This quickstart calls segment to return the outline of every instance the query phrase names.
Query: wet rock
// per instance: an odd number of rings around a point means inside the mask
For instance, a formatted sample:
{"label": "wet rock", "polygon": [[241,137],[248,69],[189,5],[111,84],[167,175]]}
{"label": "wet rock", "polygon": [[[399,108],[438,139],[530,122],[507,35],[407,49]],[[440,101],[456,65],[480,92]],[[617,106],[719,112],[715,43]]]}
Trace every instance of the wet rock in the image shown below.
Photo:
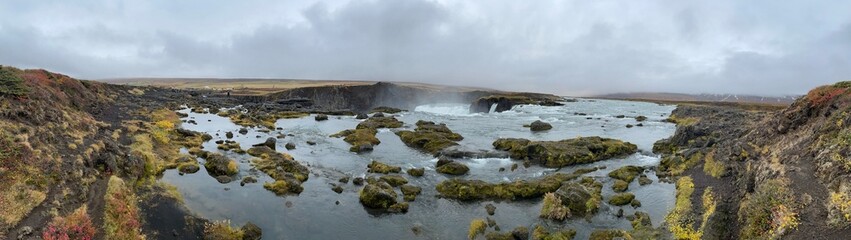
{"label": "wet rock", "polygon": [[640,115],[636,117],[635,116],[635,120],[639,122],[642,122],[648,119],[646,118],[648,117]]}
{"label": "wet rock", "polygon": [[578,138],[557,141],[531,141],[526,139],[508,138],[496,140],[492,145],[498,150],[508,151],[512,158],[533,160],[547,167],[555,168],[585,163],[589,163],[625,155],[631,154],[637,151],[636,145],[618,140],[598,137],[582,137]]}
{"label": "wet rock", "polygon": [[529,231],[528,228],[521,226],[520,227],[514,228],[511,232],[511,234],[515,240],[528,240],[529,235]]}
{"label": "wet rock", "polygon": [[242,239],[243,240],[260,240],[262,237],[262,229],[250,222],[248,222],[241,228],[242,234],[243,232]]}
{"label": "wet rock", "polygon": [[277,140],[274,138],[270,138],[267,138],[264,142],[257,144],[252,145],[255,147],[264,146],[268,147],[273,150],[277,149],[276,148],[276,144]]}
{"label": "wet rock", "polygon": [[641,202],[637,199],[632,199],[634,200],[630,201],[630,205],[635,208],[641,207]]}
{"label": "wet rock", "polygon": [[376,113],[376,114],[364,121],[363,121],[356,126],[356,129],[368,129],[391,128],[398,128],[403,126],[403,122],[402,122],[391,116],[389,117],[384,117],[383,114],[379,115],[381,113]]}
{"label": "wet rock", "polygon": [[503,167],[501,167],[497,170],[500,172],[504,172],[506,169]]}
{"label": "wet rock", "polygon": [[241,180],[240,185],[243,186],[247,184],[254,183],[258,182],[257,181],[254,177],[248,176],[246,176]]}
{"label": "wet rock", "polygon": [[365,119],[367,119],[369,116],[368,115],[364,113],[361,113],[357,115],[356,116],[355,118],[360,120]]}
{"label": "wet rock", "polygon": [[375,118],[381,117],[385,117],[385,115],[383,113],[379,112],[376,113],[372,115],[374,116],[371,117],[377,117]]}
{"label": "wet rock", "polygon": [[623,192],[627,190],[628,188],[629,183],[626,182],[622,180],[617,179],[613,184],[612,189],[615,192]]}
{"label": "wet rock", "polygon": [[436,168],[436,171],[440,173],[451,175],[462,175],[466,174],[469,170],[469,167],[461,163],[460,163],[453,161],[442,165],[441,166]]}
{"label": "wet rock", "polygon": [[442,197],[463,200],[502,199],[510,200],[534,198],[542,196],[546,193],[555,191],[559,189],[563,182],[575,179],[583,174],[596,170],[594,169],[580,169],[571,174],[563,173],[559,173],[549,174],[541,178],[528,180],[518,180],[513,182],[493,183],[489,183],[479,180],[471,180],[455,178],[449,179],[437,184],[436,189]]}
{"label": "wet rock", "polygon": [[618,209],[617,213],[614,215],[619,218],[620,218],[624,216],[624,212],[622,208],[620,209]]}
{"label": "wet rock", "polygon": [[512,172],[516,170],[518,168],[518,164],[514,163],[515,164],[512,164],[510,169]]}
{"label": "wet rock", "polygon": [[532,239],[538,240],[557,239],[573,239],[576,234],[576,230],[567,228],[557,230],[552,233],[548,231],[542,226],[538,225],[537,224],[532,234]]}
{"label": "wet rock", "polygon": [[275,137],[278,139],[282,139],[286,138],[286,135],[284,134],[279,134]]}
{"label": "wet rock", "polygon": [[433,122],[420,120],[416,123],[417,127],[414,132],[405,130],[395,132],[405,144],[410,147],[419,149],[432,154],[436,154],[448,147],[458,145],[457,142],[463,140],[462,136],[453,132],[444,124],[436,124]]}
{"label": "wet rock", "polygon": [[278,180],[271,182],[264,183],[263,187],[268,190],[271,191],[277,195],[283,195],[291,193],[295,194],[299,194],[303,191],[303,187],[302,187],[300,182],[294,178],[290,177],[280,178],[283,180]]}
{"label": "wet rock", "polygon": [[228,158],[221,154],[217,153],[209,153],[205,157],[206,161],[204,165],[208,173],[214,176],[222,176],[233,175],[238,172],[238,164],[233,160]]}
{"label": "wet rock", "polygon": [[486,217],[486,220],[489,227],[495,227],[496,225],[496,224],[495,220],[491,219],[490,217]]}
{"label": "wet rock", "polygon": [[541,131],[549,130],[552,129],[552,125],[548,123],[538,120],[533,122],[530,125],[530,130],[534,132]]}
{"label": "wet rock", "polygon": [[387,212],[394,213],[404,213],[408,212],[409,207],[409,203],[407,202],[401,202],[391,205],[387,210]]}
{"label": "wet rock", "polygon": [[336,185],[332,187],[332,190],[337,193],[339,194],[343,192],[344,189],[340,185]]}
{"label": "wet rock", "polygon": [[620,206],[628,204],[635,198],[634,194],[630,193],[619,193],[614,195],[611,199],[609,199],[608,203],[615,206]]}
{"label": "wet rock", "polygon": [[418,177],[422,177],[424,174],[425,169],[423,168],[410,168],[412,169],[408,169],[407,172],[410,176]]}
{"label": "wet rock", "polygon": [[218,182],[223,184],[231,182],[233,179],[231,177],[224,175],[220,176],[217,176],[216,179]]}
{"label": "wet rock", "polygon": [[379,179],[389,184],[394,187],[400,186],[408,183],[407,179],[399,175],[387,175],[385,176],[381,176]]}
{"label": "wet rock", "polygon": [[631,222],[632,225],[634,229],[639,229],[652,228],[652,224],[651,219],[648,213],[639,211],[636,211],[633,216],[628,216],[628,218]]}
{"label": "wet rock", "polygon": [[397,203],[396,197],[397,196],[392,187],[388,184],[384,182],[378,182],[374,183],[371,183],[364,186],[359,195],[359,199],[362,204],[367,207],[377,209],[386,209],[393,205]]}
{"label": "wet rock", "polygon": [[357,177],[352,180],[352,182],[353,184],[359,186],[363,185],[364,181],[364,178],[360,177]]}
{"label": "wet rock", "polygon": [[200,170],[199,164],[196,162],[192,163],[182,163],[179,165],[178,166],[178,170],[180,173],[184,173],[189,174],[195,173]]}
{"label": "wet rock", "polygon": [[401,168],[397,166],[393,166],[383,163],[376,161],[372,161],[368,166],[368,172],[375,173],[380,173],[384,174],[393,173],[399,173],[401,172]]}
{"label": "wet rock", "polygon": [[416,197],[416,196],[420,194],[422,190],[420,187],[415,186],[406,184],[407,185],[403,185],[400,187],[402,194],[403,192],[404,200],[407,201],[414,201]]}
{"label": "wet rock", "polygon": [[625,118],[625,115],[616,115],[618,116],[614,116],[617,118]]}
{"label": "wet rock", "polygon": [[567,183],[560,187],[555,193],[559,198],[564,206],[568,207],[572,216],[587,216],[596,212],[599,207],[602,198],[601,193],[602,184],[593,180],[592,178],[587,177],[578,182],[573,182]]}
{"label": "wet rock", "polygon": [[623,230],[615,229],[605,229],[601,230],[594,230],[591,234],[589,240],[601,240],[628,239],[634,239],[629,233]]}
{"label": "wet rock", "polygon": [[239,133],[244,135],[248,133],[248,129],[246,128],[242,128],[238,131]]}
{"label": "wet rock", "polygon": [[316,145],[316,142],[312,141],[306,141],[307,144],[313,146],[311,145]]}
{"label": "wet rock", "polygon": [[612,178],[624,181],[628,183],[632,182],[635,178],[645,170],[641,167],[629,165],[630,166],[625,166],[615,170],[609,173],[608,176]]}
{"label": "wet rock", "polygon": [[437,168],[449,163],[453,162],[453,161],[447,158],[439,158],[437,162],[435,167]]}
{"label": "wet rock", "polygon": [[380,140],[376,137],[377,131],[374,129],[365,128],[363,129],[353,129],[344,130],[335,134],[331,135],[331,137],[344,137],[344,141],[353,146],[350,147],[350,151],[359,153],[363,152],[372,151],[374,145],[380,144]]}
{"label": "wet rock", "polygon": [[626,128],[632,128],[635,127],[631,124],[628,124],[627,123]]}
{"label": "wet rock", "polygon": [[373,108],[371,111],[371,113],[380,112],[392,114],[398,113],[406,110],[404,110],[396,108],[384,106],[378,106],[380,107]]}
{"label": "wet rock", "polygon": [[350,178],[347,176],[341,178],[337,181],[344,184],[347,184],[348,183]]}
{"label": "wet rock", "polygon": [[508,158],[509,154],[503,151],[474,150],[470,150],[464,149],[459,146],[452,146],[445,148],[438,153],[437,156],[457,159],[466,158],[474,158],[472,159],[481,158]]}
{"label": "wet rock", "polygon": [[323,121],[328,120],[328,116],[324,114],[319,114],[315,116],[315,121]]}
{"label": "wet rock", "polygon": [[645,175],[641,175],[638,180],[639,184],[642,186],[647,185],[652,183],[653,181],[650,179]]}
{"label": "wet rock", "polygon": [[492,204],[488,204],[485,206],[486,212],[489,214],[487,215],[491,215],[491,216],[495,214],[496,207]]}
{"label": "wet rock", "polygon": [[292,150],[296,148],[295,144],[290,142],[291,143],[287,143],[285,146],[286,149],[288,150]]}

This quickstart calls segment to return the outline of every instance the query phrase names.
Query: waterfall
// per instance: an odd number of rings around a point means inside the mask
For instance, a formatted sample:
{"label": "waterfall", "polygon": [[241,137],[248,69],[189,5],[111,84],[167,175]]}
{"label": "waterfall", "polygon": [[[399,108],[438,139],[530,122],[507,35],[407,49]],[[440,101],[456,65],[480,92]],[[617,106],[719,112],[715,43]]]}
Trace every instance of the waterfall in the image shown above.
{"label": "waterfall", "polygon": [[490,108],[489,113],[495,113],[496,111],[496,109],[498,105],[499,104],[495,103],[493,104],[492,104]]}

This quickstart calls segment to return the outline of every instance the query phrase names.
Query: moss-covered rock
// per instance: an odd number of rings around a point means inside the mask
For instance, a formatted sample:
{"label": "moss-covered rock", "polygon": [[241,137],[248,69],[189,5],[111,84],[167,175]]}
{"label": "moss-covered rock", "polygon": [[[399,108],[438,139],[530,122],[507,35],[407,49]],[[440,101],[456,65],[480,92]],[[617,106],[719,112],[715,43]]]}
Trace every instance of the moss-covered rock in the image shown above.
{"label": "moss-covered rock", "polygon": [[424,121],[421,120],[416,123],[417,127],[414,131],[398,131],[396,133],[407,146],[423,150],[430,153],[435,154],[444,149],[451,146],[458,145],[457,142],[463,140],[462,136],[453,132],[444,124],[435,124],[434,122]]}
{"label": "moss-covered rock", "polygon": [[534,132],[541,131],[549,130],[552,129],[552,125],[548,123],[540,121],[541,120],[537,120],[528,125],[530,129],[530,130]]}
{"label": "moss-covered rock", "polygon": [[297,180],[303,182],[307,180],[309,176],[309,171],[307,167],[298,162],[291,156],[287,154],[275,151],[265,146],[253,147],[248,150],[249,155],[256,157],[252,162],[255,168],[267,174],[274,179],[278,180],[282,180],[288,176],[288,174]]}
{"label": "moss-covered rock", "polygon": [[401,167],[396,166],[392,166],[387,164],[376,161],[372,161],[368,166],[368,172],[375,173],[380,173],[384,174],[393,173],[400,173],[401,171]]}
{"label": "moss-covered rock", "polygon": [[607,229],[603,230],[595,230],[590,236],[589,240],[611,240],[615,239],[632,240],[634,239],[627,231],[615,229]]}
{"label": "moss-covered rock", "polygon": [[415,186],[405,184],[407,185],[402,185],[400,188],[403,194],[405,201],[414,201],[416,197],[416,196],[420,194],[422,190],[420,187]]}
{"label": "moss-covered rock", "polygon": [[219,143],[217,143],[217,148],[221,150],[228,151],[232,151],[236,153],[242,154],[246,153],[246,151],[242,149],[239,143],[235,141],[230,140],[226,140]]}
{"label": "moss-covered rock", "polygon": [[315,121],[323,121],[328,120],[328,116],[324,114],[319,114],[314,117],[315,119]]}
{"label": "moss-covered rock", "polygon": [[562,203],[561,199],[553,193],[548,193],[544,195],[543,202],[539,217],[552,220],[561,221],[565,220],[566,218],[570,217],[570,209]]}
{"label": "moss-covered rock", "polygon": [[384,106],[381,106],[374,108],[369,112],[371,113],[375,113],[380,112],[392,114],[398,113],[404,111],[406,111],[402,109]]}
{"label": "moss-covered rock", "polygon": [[469,167],[461,163],[453,161],[453,162],[448,163],[444,164],[439,167],[436,168],[436,171],[440,173],[451,175],[462,175],[466,174],[469,170]]}
{"label": "moss-covered rock", "polygon": [[397,195],[392,186],[384,182],[376,182],[367,184],[359,193],[359,199],[362,204],[367,207],[377,209],[387,209],[391,206],[397,203],[396,199]]}
{"label": "moss-covered rock", "polygon": [[609,204],[616,206],[620,206],[625,205],[631,203],[634,198],[635,198],[634,194],[630,193],[618,193],[611,197],[608,201]]}
{"label": "moss-covered rock", "polygon": [[618,179],[616,179],[612,186],[612,190],[615,192],[623,192],[627,190],[628,190],[628,185],[630,184],[625,181]]}
{"label": "moss-covered rock", "polygon": [[516,199],[524,199],[541,197],[546,193],[555,191],[559,189],[563,182],[575,179],[583,174],[596,169],[580,169],[571,174],[561,173],[550,174],[538,179],[530,180],[520,180],[512,182],[495,183],[488,183],[480,180],[452,179],[445,180],[437,185],[436,189],[443,197],[464,200],[501,199],[511,200]]}
{"label": "moss-covered rock", "polygon": [[378,133],[376,129],[368,128],[364,128],[360,129],[352,129],[344,130],[335,134],[331,135],[331,137],[344,137],[344,141],[352,145],[349,150],[357,153],[371,151],[375,145],[377,145],[381,143],[379,139],[374,136]]}
{"label": "moss-covered rock", "polygon": [[391,128],[398,128],[403,126],[403,122],[400,121],[394,117],[390,116],[391,117],[379,116],[374,116],[365,120],[357,125],[355,129],[368,129]]}
{"label": "moss-covered rock", "polygon": [[585,163],[589,163],[634,153],[638,150],[636,145],[618,140],[598,137],[581,137],[577,138],[558,141],[532,141],[525,139],[519,139],[509,138],[496,140],[492,145],[498,150],[508,151],[512,158],[518,159],[531,160],[538,162],[544,166],[555,168]]}
{"label": "moss-covered rock", "polygon": [[214,176],[222,176],[233,175],[237,173],[239,169],[237,163],[233,160],[228,158],[221,154],[217,153],[209,153],[205,156],[206,161],[204,165],[208,173]]}
{"label": "moss-covered rock", "polygon": [[552,232],[548,231],[547,229],[540,225],[536,225],[532,234],[532,240],[569,240],[573,239],[576,234],[576,231],[572,229],[560,229],[556,231]]}
{"label": "moss-covered rock", "polygon": [[381,176],[380,179],[381,180],[388,183],[389,184],[394,187],[400,186],[408,183],[408,180],[403,177],[399,175],[387,175],[385,176]]}
{"label": "moss-covered rock", "polygon": [[555,193],[564,207],[570,210],[570,216],[582,216],[589,217],[596,213],[602,201],[601,191],[602,189],[602,184],[589,177],[583,177],[580,181],[563,184]]}
{"label": "moss-covered rock", "polygon": [[612,178],[624,181],[628,183],[632,182],[635,178],[635,177],[639,175],[645,170],[641,167],[635,166],[628,165],[630,166],[625,166],[615,170],[609,173],[608,176]]}
{"label": "moss-covered rock", "polygon": [[418,177],[422,177],[424,174],[425,169],[423,168],[410,168],[412,169],[408,169],[407,172],[410,176]]}
{"label": "moss-covered rock", "polygon": [[642,174],[639,178],[638,181],[641,186],[647,185],[652,183],[653,181],[647,177],[648,176]]}
{"label": "moss-covered rock", "polygon": [[198,163],[196,162],[187,162],[185,163],[180,163],[178,166],[178,171],[182,173],[186,173],[189,174],[197,172],[200,168]]}
{"label": "moss-covered rock", "polygon": [[292,178],[285,178],[282,180],[278,180],[271,182],[264,183],[263,187],[268,190],[273,192],[277,195],[284,195],[289,193],[298,194],[302,192],[303,188],[300,182]]}
{"label": "moss-covered rock", "polygon": [[408,212],[409,204],[408,202],[400,202],[390,206],[387,210],[387,212],[394,213],[404,213]]}

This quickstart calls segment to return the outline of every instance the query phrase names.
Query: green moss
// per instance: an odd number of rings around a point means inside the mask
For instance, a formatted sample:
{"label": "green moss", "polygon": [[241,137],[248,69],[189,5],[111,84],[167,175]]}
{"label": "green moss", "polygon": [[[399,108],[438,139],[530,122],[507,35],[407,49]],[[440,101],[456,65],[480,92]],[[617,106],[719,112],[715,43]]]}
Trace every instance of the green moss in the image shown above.
{"label": "green moss", "polygon": [[676,203],[674,207],[665,219],[669,229],[676,239],[700,239],[703,233],[698,230],[693,229],[692,225],[694,224],[695,218],[692,207],[691,196],[694,191],[694,185],[692,179],[689,177],[682,177],[677,181],[676,186],[677,191],[676,196]]}
{"label": "green moss", "polygon": [[187,162],[185,163],[180,163],[177,168],[181,173],[194,173],[198,171],[199,169],[199,164],[196,162]]}
{"label": "green moss", "polygon": [[628,204],[635,198],[634,194],[630,193],[618,193],[611,197],[608,202],[609,204],[617,206],[620,206]]}
{"label": "green moss", "polygon": [[638,150],[636,145],[618,140],[598,137],[582,137],[558,141],[531,141],[524,139],[498,139],[492,145],[498,150],[508,151],[512,158],[533,160],[538,162],[547,167],[555,168],[585,163],[589,163],[634,153]]}
{"label": "green moss", "polygon": [[561,229],[557,231],[551,233],[545,228],[537,224],[533,231],[532,236],[532,240],[570,240],[574,238],[576,234],[576,231],[572,229]]}
{"label": "green moss", "polygon": [[538,179],[530,180],[520,180],[512,182],[506,182],[494,184],[485,182],[480,180],[450,179],[440,182],[436,187],[437,190],[443,197],[464,200],[501,199],[511,200],[516,199],[524,199],[541,197],[546,193],[556,191],[561,186],[563,182],[575,179],[583,174],[589,171],[585,169],[580,169],[571,174],[559,173],[551,174]]}
{"label": "green moss", "polygon": [[468,239],[474,239],[479,235],[484,233],[487,227],[487,224],[484,219],[475,219],[471,221],[468,232]]}
{"label": "green moss", "polygon": [[335,134],[331,135],[331,137],[344,137],[344,141],[353,146],[349,148],[351,152],[359,152],[367,150],[371,150],[372,147],[381,143],[379,139],[375,135],[377,134],[377,130],[369,128],[362,128],[364,129],[344,130]]}
{"label": "green moss", "polygon": [[422,177],[424,174],[425,169],[423,168],[410,168],[412,169],[408,169],[407,172],[410,176],[418,177]]}
{"label": "green moss", "polygon": [[384,174],[393,173],[400,173],[401,171],[401,167],[388,165],[387,164],[376,161],[372,161],[368,166],[368,172],[375,173],[380,173]]}
{"label": "green moss", "polygon": [[383,106],[378,107],[374,108],[369,112],[372,113],[380,112],[392,114],[398,113],[404,111],[404,110],[396,108]]}
{"label": "green moss", "polygon": [[294,160],[292,156],[284,153],[280,153],[265,146],[261,146],[259,147],[253,147],[248,150],[249,155],[257,157],[251,161],[255,168],[267,174],[274,179],[281,180],[291,177],[301,182],[306,181],[309,177],[309,171],[307,167]]}
{"label": "green moss", "polygon": [[388,175],[384,176],[381,176],[380,179],[381,180],[388,183],[389,184],[394,187],[400,186],[408,183],[407,179],[401,176],[397,175]]}
{"label": "green moss", "polygon": [[659,167],[659,171],[664,172],[670,175],[678,175],[691,168],[698,165],[703,157],[702,153],[698,152],[691,155],[687,157],[681,156],[674,154],[664,156],[661,161]]}
{"label": "green moss", "polygon": [[299,184],[301,183],[292,179],[285,179],[283,180],[278,180],[271,182],[264,183],[263,187],[268,190],[273,192],[277,195],[284,195],[289,193],[298,194],[302,192],[304,188]]}
{"label": "green moss", "polygon": [[421,120],[416,123],[417,127],[414,131],[398,131],[396,133],[407,146],[423,150],[430,153],[435,154],[444,149],[451,146],[458,145],[457,142],[463,140],[462,136],[453,132],[443,124],[435,124],[434,122],[424,121]]}
{"label": "green moss", "polygon": [[403,122],[400,121],[393,117],[370,117],[356,126],[356,129],[368,129],[391,128],[398,128],[403,126]]}
{"label": "green moss", "polygon": [[384,182],[374,182],[366,185],[359,193],[359,199],[361,203],[365,206],[370,208],[381,209],[387,209],[391,206],[397,203],[396,199],[397,195],[394,191],[392,187],[388,184]]}
{"label": "green moss", "polygon": [[436,171],[440,173],[452,175],[461,175],[465,174],[469,171],[469,167],[461,163],[456,162],[452,161],[454,162],[447,163],[440,166],[436,168]]}
{"label": "green moss", "polygon": [[630,240],[634,239],[629,233],[623,230],[615,229],[607,229],[603,230],[595,230],[591,235],[589,239],[590,240],[609,240],[617,238],[621,238],[625,240]]}
{"label": "green moss", "polygon": [[405,184],[407,185],[402,185],[400,188],[402,193],[403,193],[405,201],[414,201],[416,197],[416,196],[420,194],[422,190],[420,187],[415,186]]}
{"label": "green moss", "polygon": [[617,181],[616,179],[612,186],[612,190],[615,192],[623,192],[629,189],[628,188],[629,183],[626,182],[618,179]]}
{"label": "green moss", "polygon": [[638,175],[642,173],[644,169],[642,167],[634,166],[630,166],[632,165],[628,166],[625,166],[615,170],[609,173],[608,176],[612,178],[624,181],[628,183],[632,182]]}

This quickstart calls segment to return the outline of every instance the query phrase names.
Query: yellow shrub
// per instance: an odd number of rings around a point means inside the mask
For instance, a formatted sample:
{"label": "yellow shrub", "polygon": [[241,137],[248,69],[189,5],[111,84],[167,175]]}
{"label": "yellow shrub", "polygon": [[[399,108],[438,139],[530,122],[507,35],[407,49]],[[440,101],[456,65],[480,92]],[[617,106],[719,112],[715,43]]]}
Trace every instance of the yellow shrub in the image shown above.
{"label": "yellow shrub", "polygon": [[169,130],[174,129],[175,125],[174,123],[166,120],[160,120],[162,121],[158,121],[155,123],[156,127],[166,130]]}
{"label": "yellow shrub", "polygon": [[845,221],[851,221],[851,197],[848,196],[839,192],[832,192],[830,195],[829,206],[830,206],[838,210],[841,214]]}
{"label": "yellow shrub", "polygon": [[701,239],[702,233],[693,229],[691,227],[694,222],[692,214],[692,204],[690,198],[694,190],[694,186],[692,178],[688,177],[682,177],[677,181],[676,186],[677,191],[676,196],[676,203],[674,209],[667,215],[665,219],[669,226],[669,229],[675,239]]}

